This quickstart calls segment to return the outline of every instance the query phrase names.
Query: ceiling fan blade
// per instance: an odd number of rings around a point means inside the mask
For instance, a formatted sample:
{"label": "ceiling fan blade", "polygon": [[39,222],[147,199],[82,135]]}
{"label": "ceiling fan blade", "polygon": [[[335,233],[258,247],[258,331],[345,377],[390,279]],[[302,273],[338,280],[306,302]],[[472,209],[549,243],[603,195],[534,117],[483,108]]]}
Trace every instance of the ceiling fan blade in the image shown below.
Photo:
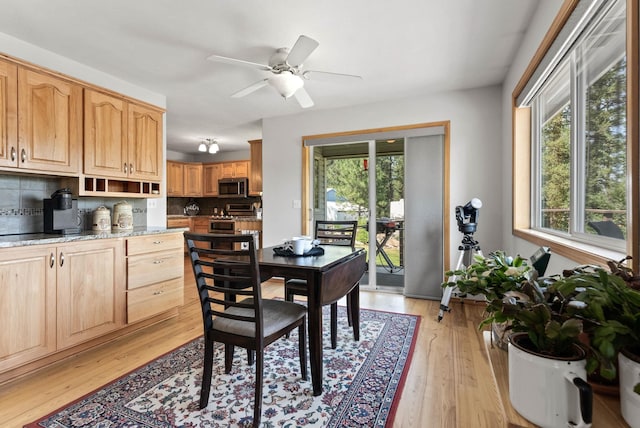
{"label": "ceiling fan blade", "polygon": [[347,80],[358,79],[363,80],[362,76],[356,75],[347,74],[330,72],[313,70],[307,70],[302,73],[302,77],[307,80],[311,79],[323,81],[343,81]]}
{"label": "ceiling fan blade", "polygon": [[251,85],[231,95],[232,98],[238,98],[243,97],[251,93],[256,91],[261,88],[267,85],[268,81],[268,79],[264,79]]}
{"label": "ceiling fan blade", "polygon": [[299,104],[302,108],[308,108],[313,106],[314,104],[311,98],[307,92],[304,88],[305,87],[300,87],[294,94],[294,96]]}
{"label": "ceiling fan blade", "polygon": [[249,61],[216,55],[212,55],[207,58],[207,60],[232,64],[249,66],[255,68],[265,71],[271,71],[272,69],[270,66]]}
{"label": "ceiling fan blade", "polygon": [[318,47],[319,43],[315,40],[307,36],[300,35],[298,39],[294,45],[291,49],[287,57],[286,62],[290,65],[294,67],[298,66],[303,63],[314,50]]}

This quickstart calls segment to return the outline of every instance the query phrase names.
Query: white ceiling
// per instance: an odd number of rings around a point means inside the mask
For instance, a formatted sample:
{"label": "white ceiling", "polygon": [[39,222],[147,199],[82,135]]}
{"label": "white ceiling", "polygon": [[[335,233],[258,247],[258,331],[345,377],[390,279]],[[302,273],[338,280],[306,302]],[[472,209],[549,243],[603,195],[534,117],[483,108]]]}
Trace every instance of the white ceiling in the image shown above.
{"label": "white ceiling", "polygon": [[205,60],[211,53],[265,64],[276,48],[292,46],[301,33],[317,40],[320,44],[304,64],[305,69],[362,75],[362,81],[336,82],[307,80],[304,87],[316,104],[310,109],[328,109],[450,90],[501,84],[537,4],[535,0],[245,0],[0,0],[0,32],[61,55],[167,97],[167,148],[178,152],[194,153],[199,139],[212,136],[220,141],[222,150],[247,149],[246,140],[261,138],[261,118],[293,114],[302,112],[294,98],[284,100],[269,85],[243,98],[230,98],[231,94],[268,76],[268,71]]}

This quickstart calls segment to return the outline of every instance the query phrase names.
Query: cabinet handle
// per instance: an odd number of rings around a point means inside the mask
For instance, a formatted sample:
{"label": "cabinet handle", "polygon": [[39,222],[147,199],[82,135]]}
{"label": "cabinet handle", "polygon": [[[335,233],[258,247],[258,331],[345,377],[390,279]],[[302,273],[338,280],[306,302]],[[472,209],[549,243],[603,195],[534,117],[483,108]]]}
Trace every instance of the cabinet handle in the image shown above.
{"label": "cabinet handle", "polygon": [[64,253],[62,252],[60,252],[60,266],[62,267],[64,263]]}
{"label": "cabinet handle", "polygon": [[162,291],[157,291],[152,294],[154,295],[158,295],[162,294]]}
{"label": "cabinet handle", "polygon": [[126,174],[128,172],[127,163],[124,163],[124,173]]}
{"label": "cabinet handle", "polygon": [[163,260],[155,260],[154,259],[153,264],[159,264],[163,263]]}
{"label": "cabinet handle", "polygon": [[160,244],[163,242],[161,241],[153,241],[153,244]]}
{"label": "cabinet handle", "polygon": [[22,149],[21,152],[21,161],[24,163],[25,162],[27,157],[25,149]]}
{"label": "cabinet handle", "polygon": [[17,155],[15,148],[16,147],[11,147],[11,161],[15,161],[16,159],[16,153]]}
{"label": "cabinet handle", "polygon": [[55,257],[53,253],[51,253],[50,256],[50,268],[53,268],[55,264]]}
{"label": "cabinet handle", "polygon": [[130,163],[129,166],[129,170],[132,175],[135,172],[134,167],[132,163]]}

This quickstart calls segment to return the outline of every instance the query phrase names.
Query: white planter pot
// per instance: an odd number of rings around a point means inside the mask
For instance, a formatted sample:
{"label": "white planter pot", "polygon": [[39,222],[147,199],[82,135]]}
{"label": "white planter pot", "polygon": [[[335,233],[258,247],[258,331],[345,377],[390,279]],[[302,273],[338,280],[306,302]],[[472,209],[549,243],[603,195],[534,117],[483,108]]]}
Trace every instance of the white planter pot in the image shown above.
{"label": "white planter pot", "polygon": [[620,387],[620,402],[622,415],[626,422],[633,428],[640,428],[640,395],[634,392],[634,388],[636,384],[640,383],[640,363],[633,360],[625,355],[622,351],[618,356]]}
{"label": "white planter pot", "polygon": [[586,381],[586,359],[583,351],[579,348],[582,353],[577,359],[555,359],[537,355],[530,352],[518,344],[518,340],[526,337],[526,335],[517,334],[512,336],[508,348],[509,372],[509,388],[510,400],[515,410],[526,419],[541,427],[590,427],[592,414],[592,391],[590,386]]}

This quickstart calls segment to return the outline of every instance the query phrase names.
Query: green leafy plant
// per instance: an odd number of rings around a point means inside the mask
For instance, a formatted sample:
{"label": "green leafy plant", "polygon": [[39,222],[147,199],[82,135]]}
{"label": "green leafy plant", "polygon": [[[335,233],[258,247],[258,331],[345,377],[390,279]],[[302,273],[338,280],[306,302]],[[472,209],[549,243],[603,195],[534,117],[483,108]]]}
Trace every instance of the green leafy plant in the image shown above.
{"label": "green leafy plant", "polygon": [[584,310],[584,303],[573,301],[572,297],[575,293],[575,286],[558,280],[553,277],[547,278],[533,278],[522,283],[520,291],[509,292],[502,301],[501,312],[512,319],[512,331],[517,332],[523,332],[527,334],[531,345],[531,350],[540,354],[555,357],[568,357],[573,356],[576,345],[581,345],[580,338],[583,323],[579,313]]}
{"label": "green leafy plant", "polygon": [[617,374],[617,362],[618,354],[623,348],[636,355],[640,356],[640,291],[633,288],[637,282],[637,276],[632,274],[629,269],[623,266],[623,261],[617,262],[609,262],[610,273],[603,268],[595,266],[581,266],[569,271],[564,272],[564,282],[574,287],[578,292],[574,299],[585,303],[585,308],[581,314],[584,320],[584,333],[588,336],[590,350],[587,366],[588,373],[596,373],[604,379],[613,380]]}
{"label": "green leafy plant", "polygon": [[473,263],[465,269],[445,272],[449,279],[443,286],[457,286],[461,292],[476,295],[483,295],[487,300],[486,315],[478,327],[481,328],[494,322],[499,323],[510,322],[508,329],[514,332],[524,332],[528,335],[532,351],[551,356],[565,356],[571,353],[574,345],[579,343],[579,336],[582,330],[582,320],[574,315],[582,309],[582,304],[572,303],[571,299],[575,292],[575,286],[569,283],[559,282],[557,277],[539,278],[537,272],[521,256],[510,257],[503,251],[497,251],[486,257],[476,256]]}
{"label": "green leafy plant", "polygon": [[482,295],[487,299],[486,316],[480,325],[481,328],[493,322],[507,322],[510,318],[502,312],[502,300],[508,292],[520,290],[522,283],[530,278],[535,271],[524,259],[519,256],[513,257],[509,256],[503,251],[495,251],[485,258],[481,255],[475,255],[474,262],[464,269],[455,270],[444,272],[449,279],[441,285],[444,287],[455,286],[463,293],[475,295]]}

